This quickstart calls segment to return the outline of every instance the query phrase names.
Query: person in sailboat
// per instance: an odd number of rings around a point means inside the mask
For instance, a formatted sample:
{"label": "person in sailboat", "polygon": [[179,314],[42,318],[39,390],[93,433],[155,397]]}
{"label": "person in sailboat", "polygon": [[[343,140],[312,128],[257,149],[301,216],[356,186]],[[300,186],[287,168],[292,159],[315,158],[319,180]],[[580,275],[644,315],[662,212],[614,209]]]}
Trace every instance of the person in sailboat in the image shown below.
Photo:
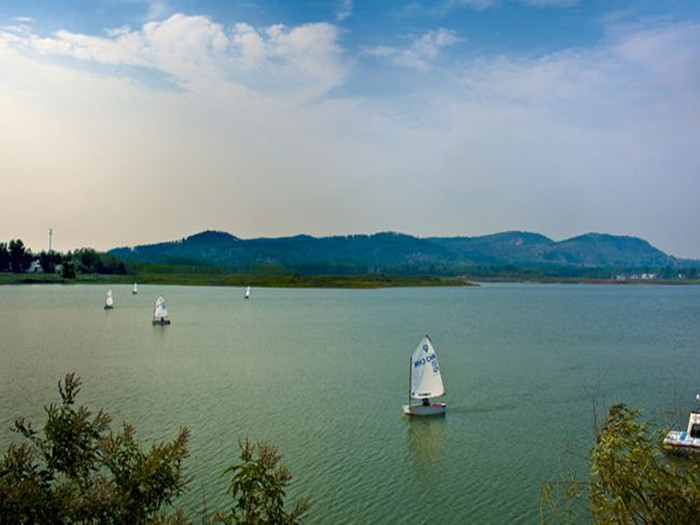
{"label": "person in sailboat", "polygon": [[422,406],[427,407],[431,406],[430,402],[428,398],[423,398],[422,401]]}

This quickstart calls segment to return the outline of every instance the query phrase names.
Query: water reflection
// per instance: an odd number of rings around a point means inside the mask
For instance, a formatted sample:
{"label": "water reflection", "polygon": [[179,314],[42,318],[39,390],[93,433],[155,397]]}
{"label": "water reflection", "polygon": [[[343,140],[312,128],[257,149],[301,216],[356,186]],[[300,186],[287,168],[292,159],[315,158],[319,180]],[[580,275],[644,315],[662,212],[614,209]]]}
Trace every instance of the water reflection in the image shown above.
{"label": "water reflection", "polygon": [[437,478],[445,466],[446,436],[446,429],[447,421],[445,417],[428,417],[424,418],[412,417],[407,420],[406,444],[409,462],[419,478],[429,482]]}
{"label": "water reflection", "polygon": [[165,337],[167,332],[168,332],[168,326],[170,325],[158,324],[152,324],[154,336],[163,338]]}

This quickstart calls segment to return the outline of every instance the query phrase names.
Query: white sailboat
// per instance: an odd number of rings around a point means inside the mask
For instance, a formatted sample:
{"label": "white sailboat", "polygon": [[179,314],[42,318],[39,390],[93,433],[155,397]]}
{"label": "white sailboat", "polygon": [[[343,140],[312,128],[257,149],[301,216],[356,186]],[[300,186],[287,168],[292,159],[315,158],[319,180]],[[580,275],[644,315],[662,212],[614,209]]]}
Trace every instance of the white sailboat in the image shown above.
{"label": "white sailboat", "polygon": [[107,292],[105,300],[104,308],[105,310],[113,308],[114,304],[112,291],[110,288]]}
{"label": "white sailboat", "polygon": [[133,286],[132,293],[133,295],[137,295],[138,294],[138,290],[137,283],[134,283]]}
{"label": "white sailboat", "polygon": [[169,325],[171,321],[169,317],[166,303],[163,297],[159,296],[155,303],[154,313],[152,323],[160,325]]}
{"label": "white sailboat", "polygon": [[247,286],[246,293],[245,291],[244,299],[249,299],[250,297],[250,286]]}
{"label": "white sailboat", "polygon": [[[429,336],[426,335],[413,353],[410,359],[409,380],[409,395],[408,404],[403,406],[403,412],[408,415],[428,416],[445,414],[447,405],[441,402],[433,403],[429,399],[444,395],[445,391],[436,354]],[[412,400],[421,400],[421,404],[412,404]]]}

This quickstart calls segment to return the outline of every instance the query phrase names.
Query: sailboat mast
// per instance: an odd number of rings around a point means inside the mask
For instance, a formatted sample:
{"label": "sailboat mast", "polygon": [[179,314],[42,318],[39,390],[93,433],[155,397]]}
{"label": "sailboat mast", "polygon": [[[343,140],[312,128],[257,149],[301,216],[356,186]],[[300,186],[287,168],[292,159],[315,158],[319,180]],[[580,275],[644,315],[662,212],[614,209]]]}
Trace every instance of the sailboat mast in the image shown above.
{"label": "sailboat mast", "polygon": [[411,400],[411,382],[412,362],[412,357],[413,356],[409,357],[409,364],[408,385],[408,404],[410,410]]}

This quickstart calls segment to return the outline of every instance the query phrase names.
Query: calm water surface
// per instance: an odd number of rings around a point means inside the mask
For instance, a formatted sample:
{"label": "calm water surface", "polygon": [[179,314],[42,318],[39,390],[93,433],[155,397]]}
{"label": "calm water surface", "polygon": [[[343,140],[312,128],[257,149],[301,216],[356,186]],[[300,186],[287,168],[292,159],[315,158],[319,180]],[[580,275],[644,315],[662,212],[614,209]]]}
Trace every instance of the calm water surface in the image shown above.
{"label": "calm water surface", "polygon": [[[8,430],[17,415],[43,422],[43,406],[57,399],[56,382],[73,370],[83,378],[82,404],[105,409],[114,416],[114,427],[128,419],[145,441],[173,438],[180,424],[192,428],[189,473],[196,477],[182,503],[195,512],[223,507],[228,503],[221,471],[235,459],[239,438],[265,439],[278,445],[294,476],[291,497],[307,491],[312,496],[310,523],[496,523],[537,521],[539,489],[544,481],[584,467],[583,460],[566,452],[573,449],[584,455],[591,443],[593,393],[607,403],[623,400],[661,423],[682,424],[668,417],[669,410],[687,411],[699,387],[700,295],[699,287],[524,285],[348,291],[253,289],[251,300],[243,301],[243,288],[140,286],[138,296],[131,296],[131,286],[114,286],[115,310],[102,310],[106,286],[0,286],[0,453],[15,436]],[[400,413],[406,399],[409,356],[425,332],[431,335],[443,370],[449,407],[445,419],[409,420]],[[173,325],[155,328],[149,323],[153,302],[160,293],[167,299]]]}

